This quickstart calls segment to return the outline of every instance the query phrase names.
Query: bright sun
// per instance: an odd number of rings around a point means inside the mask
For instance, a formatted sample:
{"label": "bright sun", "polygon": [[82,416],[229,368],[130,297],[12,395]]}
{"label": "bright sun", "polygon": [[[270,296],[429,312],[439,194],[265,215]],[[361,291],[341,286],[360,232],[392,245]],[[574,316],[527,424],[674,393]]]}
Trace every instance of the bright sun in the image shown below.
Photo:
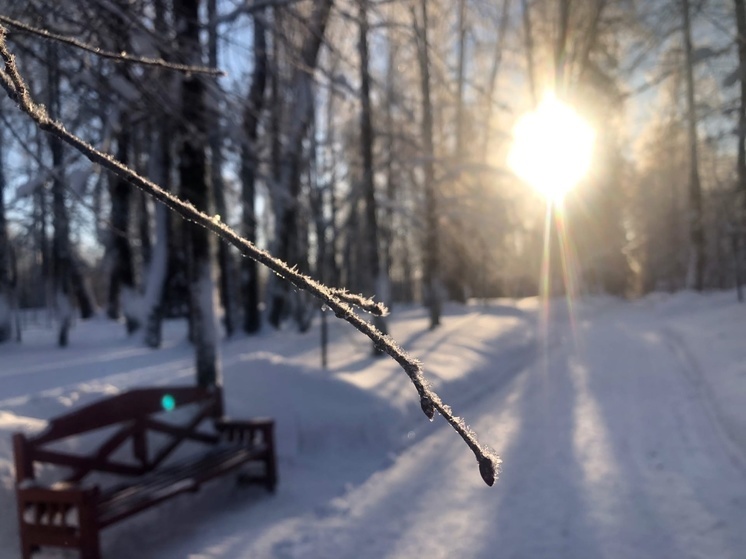
{"label": "bright sun", "polygon": [[508,156],[508,165],[518,176],[532,186],[550,201],[556,203],[561,202],[567,192],[580,181],[589,169],[595,136],[594,129],[570,107],[557,99],[554,94],[548,93],[534,111],[521,117],[513,130],[514,141]]}

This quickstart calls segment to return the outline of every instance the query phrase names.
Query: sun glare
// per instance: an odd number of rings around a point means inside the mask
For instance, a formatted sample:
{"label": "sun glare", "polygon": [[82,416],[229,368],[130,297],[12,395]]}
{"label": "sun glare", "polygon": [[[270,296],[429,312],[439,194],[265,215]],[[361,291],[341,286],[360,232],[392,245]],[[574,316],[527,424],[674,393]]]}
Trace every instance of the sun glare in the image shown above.
{"label": "sun glare", "polygon": [[595,136],[594,129],[570,107],[558,100],[553,93],[548,93],[535,110],[521,117],[513,130],[514,141],[508,156],[508,164],[515,174],[534,188],[550,201],[556,203],[561,202],[567,192],[579,182],[589,169]]}

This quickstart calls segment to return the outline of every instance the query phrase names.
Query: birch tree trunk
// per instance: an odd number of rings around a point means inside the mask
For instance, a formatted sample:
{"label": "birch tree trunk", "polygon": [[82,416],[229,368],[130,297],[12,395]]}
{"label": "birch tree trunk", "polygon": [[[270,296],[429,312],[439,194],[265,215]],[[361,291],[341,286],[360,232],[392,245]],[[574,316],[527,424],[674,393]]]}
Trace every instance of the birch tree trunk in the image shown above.
{"label": "birch tree trunk", "polygon": [[[162,308],[163,292],[168,272],[168,256],[170,221],[168,209],[162,203],[155,203],[155,240],[147,270],[144,289],[143,303],[145,327],[144,340],[146,345],[153,348],[159,347],[162,340]],[[153,139],[149,161],[149,175],[151,179],[165,189],[170,191],[170,143],[168,139],[168,131],[170,127],[169,119],[164,115],[159,120],[160,128]]]}
{"label": "birch tree trunk", "polygon": [[[222,128],[222,116],[219,108],[220,104],[216,101],[212,104],[211,113],[212,126],[209,135],[210,159],[210,174],[215,204],[215,211],[222,219],[226,219],[227,211],[225,196],[225,185],[222,174],[223,163]],[[218,242],[218,249],[219,287],[220,299],[224,315],[223,321],[226,334],[229,338],[236,329],[238,310],[236,303],[235,266],[228,243]],[[214,68],[218,68],[218,35],[217,22],[217,0],[207,0],[207,17],[210,24],[208,39],[208,65]],[[213,84],[215,95],[222,95],[217,77]]]}
{"label": "birch tree trunk", "polygon": [[[192,340],[195,346],[196,362],[196,381],[199,386],[211,386],[219,383],[219,367],[211,248],[210,237],[206,229],[191,224],[185,229]],[[206,154],[208,135],[205,113],[203,77],[195,74],[183,76],[181,86],[181,118],[178,144],[180,153],[179,170],[181,194],[198,209],[206,212],[210,211],[210,186],[207,175]],[[174,5],[178,50],[189,64],[197,65],[201,63],[199,0],[175,0]]]}
{"label": "birch tree trunk", "polygon": [[[168,275],[171,218],[167,208],[162,203],[155,203],[155,241],[152,251],[152,256],[148,264],[144,287],[143,318],[145,325],[144,342],[148,347],[155,348],[160,346],[162,339],[163,294]],[[156,183],[166,190],[171,190],[171,153],[170,134],[172,127],[170,117],[158,106],[154,121],[155,133],[150,146],[148,175]],[[155,28],[159,36],[166,36],[168,31],[165,0],[154,0]],[[153,71],[154,78],[167,86],[171,83],[169,75],[161,71]]]}

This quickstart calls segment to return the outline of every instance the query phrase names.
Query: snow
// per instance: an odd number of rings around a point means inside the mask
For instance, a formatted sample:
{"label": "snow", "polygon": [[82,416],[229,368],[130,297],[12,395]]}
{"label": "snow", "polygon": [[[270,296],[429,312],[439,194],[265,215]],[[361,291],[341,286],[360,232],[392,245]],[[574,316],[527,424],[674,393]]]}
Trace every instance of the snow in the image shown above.
{"label": "snow", "polygon": [[[396,308],[388,321],[392,336],[424,363],[427,378],[438,392],[503,459],[503,470],[493,489],[483,485],[471,452],[443,421],[427,422],[420,409],[418,396],[404,373],[391,360],[371,358],[369,341],[339,321],[330,321],[329,369],[321,370],[317,326],[306,334],[265,332],[257,337],[223,341],[221,355],[227,409],[230,416],[273,416],[277,421],[281,485],[272,497],[259,488],[236,488],[229,478],[214,481],[207,490],[179,497],[102,533],[106,558],[266,558],[543,557],[592,558],[743,557],[746,541],[746,348],[740,338],[746,326],[746,307],[736,304],[733,292],[702,295],[686,292],[675,295],[657,294],[633,303],[602,297],[580,301],[572,316],[561,301],[554,301],[546,327],[538,318],[545,313],[537,299],[445,307],[442,328],[429,332],[426,309]],[[162,350],[147,350],[125,336],[122,325],[100,318],[75,324],[68,349],[56,348],[54,330],[31,329],[24,332],[24,343],[0,345],[0,546],[11,556],[18,556],[10,433],[39,431],[47,418],[136,385],[189,383],[193,378],[193,357],[182,322],[166,322]]]}

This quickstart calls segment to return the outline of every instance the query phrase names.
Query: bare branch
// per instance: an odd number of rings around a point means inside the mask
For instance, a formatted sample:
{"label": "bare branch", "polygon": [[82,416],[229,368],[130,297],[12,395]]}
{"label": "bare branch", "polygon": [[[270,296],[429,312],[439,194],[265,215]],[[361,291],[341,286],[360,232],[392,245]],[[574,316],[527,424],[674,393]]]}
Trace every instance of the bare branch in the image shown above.
{"label": "bare branch", "polygon": [[5,71],[0,71],[0,84],[24,112],[35,121],[39,128],[57,137],[83,154],[90,160],[117,174],[187,220],[204,227],[235,247],[243,254],[261,263],[299,289],[309,292],[328,306],[337,317],[346,321],[373,341],[374,345],[392,357],[402,368],[409,377],[420,397],[421,408],[428,418],[432,420],[437,410],[461,437],[476,457],[483,480],[489,485],[493,485],[497,477],[501,461],[495,452],[479,442],[474,432],[441,399],[424,377],[422,364],[402,349],[393,338],[382,333],[370,323],[358,316],[349,303],[349,293],[340,298],[338,290],[333,290],[298,271],[242,237],[220,220],[218,216],[212,217],[198,210],[191,204],[166,191],[109,155],[98,150],[88,143],[67,131],[64,126],[50,118],[46,110],[32,100],[16,66],[13,55],[8,51],[5,39],[6,30],[0,25],[0,54],[5,64]]}
{"label": "bare branch", "polygon": [[337,298],[346,303],[357,307],[375,316],[386,316],[389,312],[387,308],[384,304],[358,294],[352,294],[343,289],[333,288],[329,288],[330,292]]}
{"label": "bare branch", "polygon": [[32,34],[48,40],[55,41],[75,47],[94,54],[100,57],[126,63],[131,63],[148,66],[153,66],[186,73],[205,74],[213,76],[222,76],[226,73],[218,69],[201,66],[193,66],[169,62],[161,59],[131,56],[125,52],[119,53],[110,52],[85,43],[75,38],[53,33],[44,29],[36,28],[0,14],[0,22],[26,33]]}

